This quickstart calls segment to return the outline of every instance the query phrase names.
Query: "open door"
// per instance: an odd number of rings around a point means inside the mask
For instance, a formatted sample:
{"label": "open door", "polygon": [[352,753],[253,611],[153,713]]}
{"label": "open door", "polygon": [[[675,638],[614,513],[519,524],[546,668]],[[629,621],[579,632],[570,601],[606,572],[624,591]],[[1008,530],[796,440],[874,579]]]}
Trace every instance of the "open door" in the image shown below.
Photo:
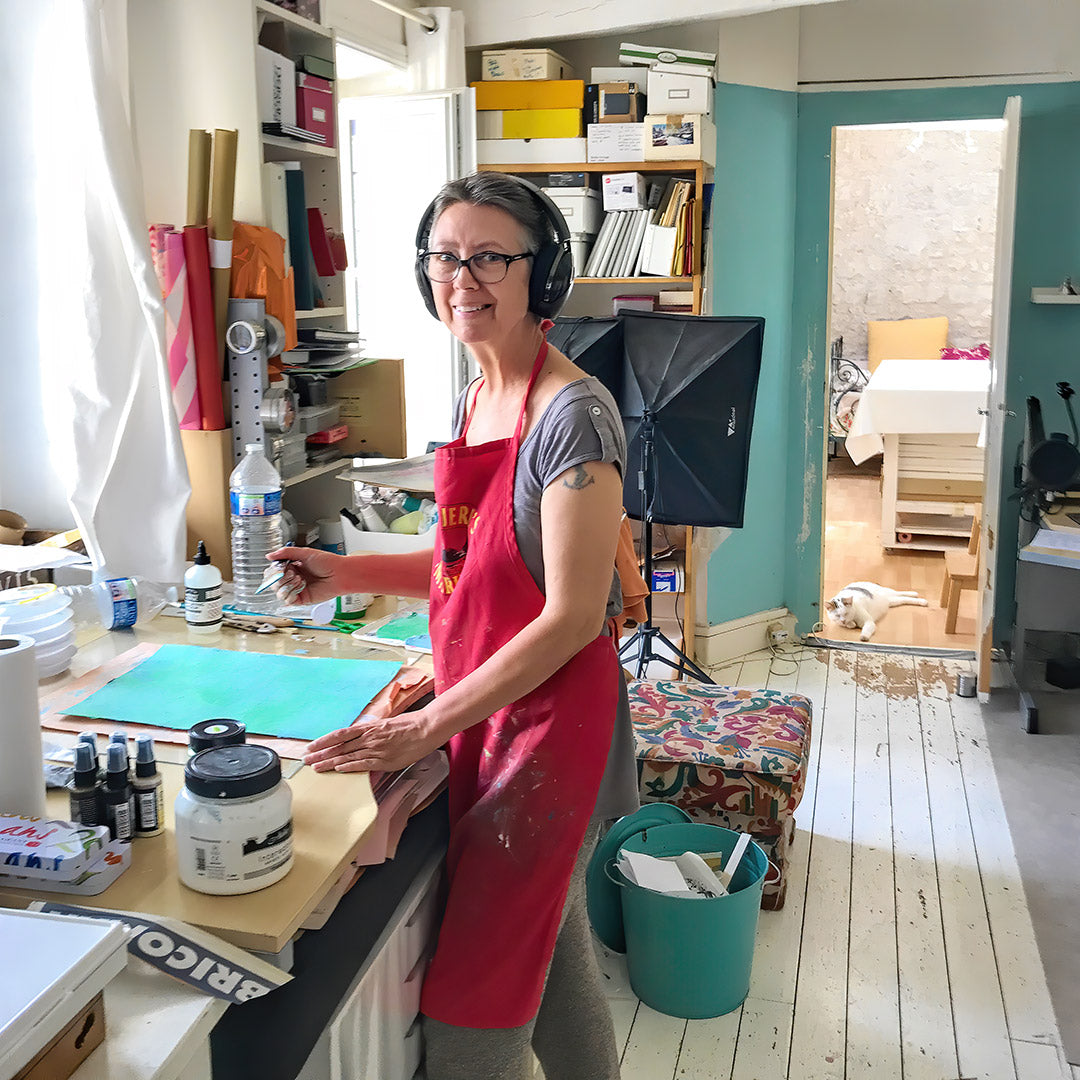
{"label": "open door", "polygon": [[1005,396],[1006,392],[1010,314],[1021,104],[1021,97],[1008,97],[1004,113],[1005,127],[999,183],[991,325],[991,382],[988,396],[980,550],[983,554],[982,581],[978,590],[977,637],[977,682],[979,698],[985,702],[989,697],[995,597],[998,523],[1002,502],[1003,428],[1007,410]]}
{"label": "open door", "polygon": [[451,436],[453,401],[469,379],[468,359],[462,346],[426,311],[414,281],[415,233],[423,211],[443,183],[475,171],[475,90],[464,89],[341,99],[338,110],[348,137],[342,139],[343,171],[343,223],[350,249],[347,289],[350,322],[367,338],[367,355],[404,357],[407,447],[409,456],[424,453],[429,440],[447,441]]}

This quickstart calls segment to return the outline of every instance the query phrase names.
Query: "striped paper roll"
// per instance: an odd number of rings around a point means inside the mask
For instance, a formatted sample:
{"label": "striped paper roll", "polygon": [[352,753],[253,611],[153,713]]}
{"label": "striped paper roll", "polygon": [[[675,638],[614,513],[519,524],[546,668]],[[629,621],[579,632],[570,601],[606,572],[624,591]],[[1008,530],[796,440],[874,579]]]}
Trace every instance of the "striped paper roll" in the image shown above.
{"label": "striped paper roll", "polygon": [[201,429],[202,423],[197,390],[196,364],[182,234],[174,231],[165,232],[165,283],[166,347],[173,402],[181,429]]}

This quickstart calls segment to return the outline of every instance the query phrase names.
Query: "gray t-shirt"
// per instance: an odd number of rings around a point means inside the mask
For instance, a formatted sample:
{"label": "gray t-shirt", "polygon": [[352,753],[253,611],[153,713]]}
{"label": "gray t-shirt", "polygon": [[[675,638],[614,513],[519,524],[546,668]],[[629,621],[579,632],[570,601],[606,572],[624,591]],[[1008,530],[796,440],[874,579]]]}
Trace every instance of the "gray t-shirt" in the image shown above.
{"label": "gray t-shirt", "polygon": [[[543,593],[545,587],[539,504],[544,491],[556,478],[574,466],[592,461],[614,463],[622,475],[625,469],[626,449],[623,425],[613,398],[597,378],[590,377],[568,384],[556,394],[519,448],[514,495],[514,524],[518,546],[526,566]],[[620,669],[618,707],[608,759],[591,820],[606,820],[634,812],[638,807],[638,782],[628,698]],[[621,611],[621,586],[614,570],[606,613],[612,615]],[[453,422],[455,436],[459,436],[464,423],[466,392],[455,403]]]}

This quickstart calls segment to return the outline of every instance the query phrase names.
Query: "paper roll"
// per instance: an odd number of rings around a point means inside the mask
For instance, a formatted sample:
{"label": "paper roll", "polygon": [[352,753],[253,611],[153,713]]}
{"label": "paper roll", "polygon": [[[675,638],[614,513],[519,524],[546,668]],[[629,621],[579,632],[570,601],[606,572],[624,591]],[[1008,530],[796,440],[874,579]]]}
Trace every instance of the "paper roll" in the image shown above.
{"label": "paper roll", "polygon": [[165,237],[165,265],[166,285],[164,298],[167,359],[174,407],[180,428],[201,430],[202,422],[197,387],[196,354],[192,331],[191,308],[182,234],[171,230]]}
{"label": "paper roll", "polygon": [[0,636],[0,763],[0,811],[35,817],[45,817],[46,810],[42,747],[34,640],[28,636]]}
{"label": "paper roll", "polygon": [[[238,131],[229,129],[214,129],[209,216],[209,241],[231,241],[233,236],[233,215]],[[224,372],[224,342],[230,286],[231,270],[227,267],[212,269],[211,276],[214,300],[215,329],[217,336],[219,355]]]}
{"label": "paper roll", "polygon": [[186,224],[192,226],[206,226],[208,218],[211,150],[211,134],[205,130],[191,129],[189,135],[187,214]]}

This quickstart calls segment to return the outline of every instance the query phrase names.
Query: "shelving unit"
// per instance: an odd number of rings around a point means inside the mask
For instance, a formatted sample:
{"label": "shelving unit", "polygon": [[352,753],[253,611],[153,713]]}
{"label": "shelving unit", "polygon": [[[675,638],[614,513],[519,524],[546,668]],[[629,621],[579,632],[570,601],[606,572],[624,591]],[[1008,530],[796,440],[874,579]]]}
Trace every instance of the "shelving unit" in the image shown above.
{"label": "shelving unit", "polygon": [[[481,171],[493,171],[526,176],[530,174],[561,172],[582,172],[590,174],[633,172],[692,178],[694,183],[694,195],[699,207],[703,206],[704,188],[712,168],[703,161],[673,161],[541,163],[482,164],[477,167]],[[575,277],[575,286],[610,285],[640,287],[690,285],[692,312],[701,315],[703,302],[702,243],[701,213],[697,213],[694,222],[694,249],[698,254],[696,271],[693,275],[664,277],[649,275],[633,277]]]}
{"label": "shelving unit", "polygon": [[1073,295],[1062,293],[1059,288],[1031,288],[1031,302],[1037,304],[1060,305],[1080,305],[1080,295]]}
{"label": "shelving unit", "polygon": [[[673,161],[543,163],[481,164],[479,170],[527,176],[531,174],[561,172],[577,172],[591,174],[634,172],[669,177],[689,177],[693,179],[694,194],[699,210],[693,215],[694,227],[693,241],[697,264],[691,276],[575,277],[575,288],[615,286],[645,290],[674,285],[690,285],[692,314],[702,314],[704,295],[702,211],[704,207],[704,190],[713,168],[702,161]],[[690,659],[694,660],[694,628],[696,624],[694,571],[692,555],[693,545],[693,529],[685,525],[683,638],[682,649]],[[609,314],[594,310],[593,314]]]}

